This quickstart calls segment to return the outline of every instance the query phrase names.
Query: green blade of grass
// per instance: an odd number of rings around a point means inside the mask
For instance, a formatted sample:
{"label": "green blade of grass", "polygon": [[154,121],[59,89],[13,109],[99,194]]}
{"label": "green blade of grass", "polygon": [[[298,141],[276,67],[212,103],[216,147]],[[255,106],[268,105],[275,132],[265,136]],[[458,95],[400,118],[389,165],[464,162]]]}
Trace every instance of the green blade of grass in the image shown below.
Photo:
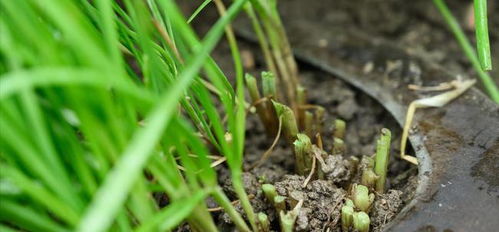
{"label": "green blade of grass", "polygon": [[[0,220],[5,220],[12,224],[31,231],[36,231],[69,232],[69,230],[60,225],[55,222],[50,218],[25,206],[19,205],[6,199],[3,199],[0,205]],[[3,231],[0,227],[0,231]]]}
{"label": "green blade of grass", "polygon": [[271,53],[270,48],[269,42],[253,7],[252,4],[254,4],[252,0],[250,5],[248,3],[245,9],[247,14],[251,21],[253,29],[257,38],[264,57],[267,68],[271,73],[277,74],[277,70]]}
{"label": "green blade of grass", "polygon": [[[256,217],[248,197],[243,187],[241,177],[239,174],[242,167],[244,146],[245,128],[245,111],[244,88],[243,67],[241,61],[240,53],[234,33],[229,23],[225,28],[226,37],[230,48],[234,63],[234,67],[236,75],[236,95],[237,103],[234,117],[228,117],[229,126],[232,137],[232,155],[227,157],[229,166],[233,174],[232,183],[250,223],[253,230],[257,231]],[[226,13],[225,7],[222,1],[218,0],[214,0],[220,15],[224,17]]]}
{"label": "green blade of grass", "polygon": [[[87,196],[92,196],[96,191],[98,186],[96,180],[95,173],[92,172],[92,166],[87,164],[85,161],[86,156],[84,148],[80,146],[80,141],[77,137],[77,134],[74,130],[69,123],[60,123],[60,129],[53,131],[54,141],[58,141],[57,142],[56,146],[59,151],[64,151],[69,154],[73,154],[71,157],[72,161],[70,164],[74,170],[75,174],[81,181],[82,186],[86,192]],[[62,117],[62,112],[52,112],[54,113],[48,114],[48,118],[61,122],[66,120],[68,120]]]}
{"label": "green blade of grass", "polygon": [[[238,158],[242,155],[235,155],[237,152],[242,153],[242,148],[240,140],[241,136],[238,136],[242,130],[236,128],[236,121],[240,121],[241,115],[236,116],[237,111],[235,108],[235,99],[240,97],[236,97],[236,94],[224,74],[212,59],[209,57],[204,67],[208,76],[220,94],[219,97],[225,108],[227,114],[226,117],[228,120],[230,131],[235,141],[229,150],[225,145],[225,141],[219,139],[223,153],[226,155],[229,165],[236,164],[234,167],[240,167]],[[189,44],[189,49],[196,51],[201,47],[192,29],[185,23],[179,23],[176,28],[179,32]],[[183,54],[187,57],[194,57],[191,55]],[[237,79],[242,81],[242,75],[241,77]],[[169,9],[165,5],[164,9]],[[178,49],[182,51],[186,49]]]}
{"label": "green blade of grass", "polygon": [[18,232],[18,230],[13,229],[2,224],[0,224],[0,231],[5,232]]}
{"label": "green blade of grass", "polygon": [[227,143],[224,137],[225,133],[222,121],[206,89],[205,89],[199,84],[194,84],[193,87],[194,95],[198,97],[199,101],[202,105],[205,112],[211,124],[212,129],[217,139],[217,143],[220,144],[220,152],[226,154],[230,151]]}
{"label": "green blade of grass", "polygon": [[198,191],[191,196],[180,199],[170,204],[152,217],[146,221],[139,227],[134,231],[138,232],[159,231],[167,231],[172,229],[185,219],[190,214],[197,204],[207,196],[207,191]]}
{"label": "green blade of grass", "polygon": [[242,232],[249,232],[251,231],[244,220],[231,203],[220,187],[217,187],[212,194],[213,197],[222,208],[224,208],[225,212],[227,213],[234,223],[237,229]]}
{"label": "green blade of grass", "polygon": [[191,15],[187,21],[187,23],[191,23],[200,12],[211,2],[213,1],[211,0],[206,0],[197,8],[196,8],[195,12]]}
{"label": "green blade of grass", "polygon": [[[96,232],[105,231],[110,225],[124,202],[136,179],[140,175],[143,168],[151,155],[155,145],[160,138],[164,130],[175,112],[176,105],[179,99],[187,88],[195,78],[199,70],[204,64],[210,52],[215,46],[222,35],[224,28],[241,9],[244,4],[248,0],[239,0],[234,2],[228,10],[226,15],[220,18],[217,22],[207,34],[198,53],[193,60],[189,62],[172,87],[162,95],[158,102],[146,119],[147,125],[137,131],[115,166],[110,172],[101,186],[80,223],[77,230],[82,231]],[[181,14],[175,4],[171,1],[163,1],[168,11],[171,12],[173,17],[179,18]]]}
{"label": "green blade of grass", "polygon": [[[203,134],[217,150],[222,151],[218,141],[213,132],[211,126],[205,116],[205,112],[201,109],[199,103],[193,98],[185,98],[181,100],[181,102],[183,108],[189,116],[197,128],[200,133],[206,133]],[[194,90],[194,84],[193,87]]]}
{"label": "green blade of grass", "polygon": [[174,149],[174,154],[180,158],[180,162],[184,170],[183,173],[187,181],[188,188],[193,190],[197,190],[201,188],[199,181],[198,183],[197,172],[199,171],[199,167],[197,165],[189,155],[190,153],[188,146],[188,142],[186,137],[184,133],[179,125],[178,120],[172,118],[172,120],[167,131],[173,132],[177,134],[177,136],[172,137],[171,140],[172,145],[170,149]]}
{"label": "green blade of grass", "polygon": [[[235,117],[228,117],[229,127],[231,131],[233,138],[233,151],[238,158],[236,162],[238,166],[242,165],[242,157],[244,144],[245,115],[244,102],[244,89],[243,68],[241,60],[240,53],[234,33],[230,24],[225,27],[225,32],[227,40],[229,44],[230,49],[234,64],[234,68],[236,75],[236,87],[237,89],[236,94],[237,104]],[[223,17],[226,13],[225,6],[221,0],[214,0],[220,15]],[[232,162],[229,161],[230,166]],[[240,167],[236,167],[239,169]]]}
{"label": "green blade of grass", "polygon": [[167,86],[164,73],[165,67],[158,67],[164,65],[159,55],[155,50],[155,44],[153,41],[153,25],[150,21],[151,17],[149,9],[147,9],[145,1],[135,1],[125,0],[124,2],[132,20],[133,24],[131,25],[134,31],[136,31],[136,41],[140,48],[143,58],[140,63],[145,85],[153,90],[154,92],[159,93]]}
{"label": "green blade of grass", "polygon": [[[38,152],[30,142],[30,138],[23,137],[19,134],[15,132],[14,128],[9,124],[4,117],[0,117],[0,124],[2,128],[2,133],[0,133],[0,138],[3,144],[13,148],[17,155],[13,158],[19,161],[23,166],[28,168],[33,176],[36,176],[44,185],[48,187],[62,199],[67,200],[72,196],[58,183],[58,179],[55,173],[51,172],[50,166],[46,163],[44,159],[38,155]],[[29,190],[34,185],[29,185],[30,182],[14,168],[2,170],[7,174],[11,174],[12,178],[17,178],[24,183],[28,183],[22,186],[28,186]],[[67,220],[74,220],[73,216],[72,218]],[[74,208],[70,208],[72,212]],[[30,192],[36,191],[34,190]]]}
{"label": "green blade of grass", "polygon": [[446,22],[447,23],[459,44],[470,61],[473,67],[477,73],[490,97],[494,102],[499,103],[499,90],[498,88],[490,76],[482,69],[479,61],[468,39],[467,39],[458,22],[452,14],[443,0],[433,0],[434,3]]}
{"label": "green blade of grass", "polygon": [[487,0],[474,0],[474,11],[476,34],[476,38],[478,58],[480,62],[481,66],[483,70],[487,71],[492,69],[492,63],[491,59],[489,38],[487,20],[488,20],[487,13]]}
{"label": "green blade of grass", "polygon": [[165,159],[161,159],[161,158],[157,156],[153,156],[153,161],[148,165],[148,169],[156,178],[158,182],[169,196],[173,199],[179,199],[182,195],[187,194],[186,187],[182,185],[185,184],[182,177],[178,171],[177,165],[173,157],[169,154],[165,154]]}
{"label": "green blade of grass", "polygon": [[109,67],[107,57],[101,48],[102,44],[100,42],[98,33],[89,20],[89,19],[82,14],[72,1],[50,0],[30,0],[32,4],[37,6],[40,11],[50,20],[59,27],[61,31],[71,42],[70,44],[81,61],[92,66],[101,68],[105,70]]}
{"label": "green blade of grass", "polygon": [[76,210],[81,211],[83,208],[83,203],[76,193],[75,189],[71,188],[71,182],[67,171],[63,164],[61,159],[57,156],[56,151],[47,127],[43,113],[34,93],[30,90],[25,90],[21,95],[22,102],[28,119],[25,123],[28,123],[32,129],[33,136],[37,137],[36,141],[40,150],[41,155],[43,155],[47,162],[47,166],[52,168],[54,173],[57,177],[59,185],[66,190],[67,197],[64,198],[65,202]]}
{"label": "green blade of grass", "polygon": [[[100,0],[96,2],[101,14],[101,20],[102,22],[101,27],[104,35],[104,39],[106,43],[109,56],[114,64],[114,65],[110,67],[116,67],[118,72],[123,72],[121,63],[122,63],[121,55],[119,49],[119,40],[114,18],[115,17],[112,5],[112,1],[106,0]],[[119,76],[125,76],[123,75],[116,75]]]}
{"label": "green blade of grass", "polygon": [[179,121],[180,130],[179,131],[184,133],[192,153],[197,155],[196,162],[199,168],[196,174],[203,182],[205,187],[214,187],[217,185],[216,174],[213,168],[210,167],[211,164],[207,157],[208,157],[208,151],[202,142],[200,138],[196,136],[194,130],[186,123],[182,121]]}
{"label": "green blade of grass", "polygon": [[223,152],[223,151],[217,139],[217,137],[212,130],[212,126],[210,122],[206,119],[205,114],[201,108],[198,102],[193,99],[189,99],[185,101],[190,101],[191,104],[184,104],[183,107],[184,109],[192,120],[200,132],[200,133],[205,132],[204,137],[205,135],[210,142],[213,146],[214,146],[216,150]]}
{"label": "green blade of grass", "polygon": [[53,194],[38,183],[34,182],[17,169],[6,165],[1,163],[0,167],[2,170],[1,174],[7,178],[11,179],[15,184],[34,200],[48,209],[55,216],[61,219],[66,223],[71,226],[77,224],[79,217],[78,213],[76,212]]}
{"label": "green blade of grass", "polygon": [[40,68],[10,72],[0,76],[0,100],[4,99],[27,88],[36,87],[59,86],[79,86],[84,85],[106,89],[113,87],[117,90],[130,95],[144,103],[151,103],[153,98],[151,94],[131,84],[129,84],[109,78],[102,78],[103,73],[95,70],[74,68],[62,68],[48,67],[46,68]]}
{"label": "green blade of grass", "polygon": [[[206,148],[202,147],[201,141],[194,134],[189,125],[179,118],[174,118],[171,123],[166,133],[171,134],[177,134],[164,142],[164,146],[167,153],[167,161],[171,161],[168,164],[174,167],[167,170],[163,168],[163,172],[179,176],[175,179],[165,180],[171,183],[166,183],[167,186],[175,182],[178,187],[168,192],[171,201],[180,200],[186,195],[190,195],[190,190],[195,192],[201,189],[201,185],[198,183],[198,179],[203,183],[205,188],[211,189],[211,187],[216,185],[216,177],[214,171],[210,166],[210,162],[207,158],[207,152]],[[188,221],[193,230],[198,230],[210,232],[217,231],[215,224],[205,205],[199,203],[189,217]],[[179,156],[182,163],[184,172],[182,176],[178,173],[171,173],[178,169],[171,153],[172,152]],[[186,181],[177,182],[182,180],[185,175]],[[165,179],[162,179],[164,185]]]}
{"label": "green blade of grass", "polygon": [[[216,87],[220,94],[221,99],[223,104],[226,104],[225,98],[230,99],[235,95],[234,89],[232,87],[225,75],[210,56],[204,66],[206,73],[212,84]],[[195,57],[190,54],[189,55],[189,51],[198,52],[202,46],[192,28],[186,23],[181,21],[176,23],[175,32],[170,34],[177,34],[182,36],[185,43],[184,48],[183,50],[181,44],[177,44],[183,56],[188,57]],[[171,14],[166,10],[164,15],[170,15],[171,18]],[[182,17],[180,14],[174,17]],[[232,112],[226,109],[228,114]],[[168,9],[168,7],[163,6],[164,9]],[[163,0],[159,2],[163,5]],[[167,21],[171,21],[169,18]]]}
{"label": "green blade of grass", "polygon": [[24,124],[23,116],[20,109],[17,106],[15,99],[8,99],[10,100],[5,100],[1,102],[0,107],[0,114],[2,119],[0,120],[7,120],[4,122],[9,122],[9,126],[10,126],[18,133],[21,138],[27,138],[28,136],[28,130],[25,123]]}
{"label": "green blade of grass", "polygon": [[[27,1],[0,1],[2,12],[0,17],[8,23],[0,26],[0,34],[3,38],[0,38],[0,44],[2,44],[10,42],[10,44],[1,48],[6,50],[10,49],[14,51],[10,55],[19,55],[19,50],[7,37],[13,37],[15,33],[9,33],[8,27],[13,27],[9,30],[14,30],[22,35],[20,41],[28,40],[30,38],[39,38],[35,40],[29,40],[31,42],[24,42],[36,51],[38,57],[44,57],[44,60],[54,60],[58,59],[58,54],[54,53],[55,47],[54,41],[50,39],[42,39],[50,36],[50,30],[47,25],[38,20],[33,8]],[[19,10],[23,12],[23,14],[18,14]],[[19,43],[19,40],[15,41]]]}

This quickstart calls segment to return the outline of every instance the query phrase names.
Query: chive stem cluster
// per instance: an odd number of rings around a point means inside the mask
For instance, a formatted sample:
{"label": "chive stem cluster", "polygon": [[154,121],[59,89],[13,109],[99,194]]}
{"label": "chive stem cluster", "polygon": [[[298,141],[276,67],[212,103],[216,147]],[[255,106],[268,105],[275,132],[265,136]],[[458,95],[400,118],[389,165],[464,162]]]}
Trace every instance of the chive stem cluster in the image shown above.
{"label": "chive stem cluster", "polygon": [[294,231],[294,226],[295,222],[303,203],[303,200],[297,201],[293,209],[287,212],[286,205],[286,197],[277,194],[276,187],[271,184],[262,184],[262,190],[268,202],[272,204],[279,216],[280,227],[282,232],[290,232]]}
{"label": "chive stem cluster", "polygon": [[348,231],[352,228],[358,231],[363,232],[368,232],[370,225],[369,211],[372,206],[375,197],[373,193],[369,193],[368,187],[361,185],[354,184],[351,191],[350,195],[350,199],[347,199],[344,205],[341,210],[341,217],[342,231]]}

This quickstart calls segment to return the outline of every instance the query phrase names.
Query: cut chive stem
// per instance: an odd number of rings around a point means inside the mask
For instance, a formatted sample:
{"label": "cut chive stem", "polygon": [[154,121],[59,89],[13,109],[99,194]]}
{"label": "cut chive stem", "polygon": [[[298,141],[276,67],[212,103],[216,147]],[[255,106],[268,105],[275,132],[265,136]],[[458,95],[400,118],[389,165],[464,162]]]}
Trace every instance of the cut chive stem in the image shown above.
{"label": "cut chive stem", "polygon": [[295,157],[296,168],[299,175],[306,175],[310,170],[309,164],[311,164],[311,152],[312,146],[310,138],[307,135],[303,134],[297,134],[297,138],[293,144],[294,144]]}
{"label": "cut chive stem", "polygon": [[275,196],[273,200],[275,209],[278,213],[283,212],[286,210],[286,201],[285,203],[286,197],[278,195],[276,196]]}
{"label": "cut chive stem", "polygon": [[277,100],[276,93],[276,82],[274,74],[270,72],[265,72],[265,71],[261,73],[262,81],[263,94],[267,97],[271,97]]}
{"label": "cut chive stem", "polygon": [[315,124],[314,122],[315,127],[314,130],[314,134],[322,134],[323,125],[324,121],[325,110],[324,107],[320,106],[317,106],[314,116]]}
{"label": "cut chive stem", "polygon": [[275,124],[272,119],[272,115],[274,115],[273,107],[269,108],[266,107],[270,104],[267,99],[266,102],[256,104],[254,103],[262,100],[256,79],[255,77],[247,73],[245,77],[246,81],[246,85],[251,99],[255,105],[256,111],[260,119],[264,125],[265,130],[268,136],[270,137],[274,136],[276,132],[275,129]]}
{"label": "cut chive stem", "polygon": [[284,134],[288,143],[289,144],[293,144],[293,143],[296,139],[298,132],[297,122],[294,113],[292,109],[287,106],[282,104],[275,101],[272,101],[273,104],[277,115],[278,117],[282,117],[283,122],[282,123]]}
{"label": "cut chive stem", "polygon": [[370,219],[367,213],[363,212],[357,212],[353,214],[353,221],[354,229],[355,229],[359,232],[367,232],[369,231],[370,223]]}
{"label": "cut chive stem", "polygon": [[353,218],[354,210],[352,206],[344,205],[341,210],[341,215],[342,231],[347,232],[352,225],[353,223]]}
{"label": "cut chive stem", "polygon": [[278,99],[281,101],[291,106],[291,107],[295,112],[297,110],[296,97],[296,88],[298,85],[298,70],[285,33],[284,28],[279,18],[276,1],[253,0],[251,3],[260,17],[266,35],[267,35],[272,55],[278,71],[279,81],[282,85],[284,89],[283,94],[283,99]]}
{"label": "cut chive stem", "polygon": [[362,158],[360,162],[361,167],[363,170],[367,168],[372,168],[370,169],[374,168],[375,161],[374,161],[373,157],[369,156],[362,156]]}
{"label": "cut chive stem", "polygon": [[352,190],[352,200],[356,208],[362,211],[367,212],[368,212],[374,200],[374,194],[369,194],[369,190],[366,186],[354,184]]}
{"label": "cut chive stem", "polygon": [[258,219],[260,232],[269,232],[270,230],[270,223],[268,217],[265,213],[261,212],[259,212],[257,217]]}
{"label": "cut chive stem", "polygon": [[340,119],[336,119],[334,122],[334,131],[333,135],[335,138],[344,139],[345,132],[346,126],[346,122]]}
{"label": "cut chive stem", "polygon": [[274,199],[277,195],[278,195],[276,189],[274,185],[270,184],[263,184],[262,187],[261,187],[264,194],[269,203],[272,203],[273,205]]}
{"label": "cut chive stem", "polygon": [[255,102],[261,99],[260,91],[259,91],[256,79],[254,76],[248,73],[246,73],[245,77],[246,85],[248,89],[249,94],[252,101],[253,102]]}
{"label": "cut chive stem", "polygon": [[350,156],[348,159],[348,167],[350,171],[351,169],[351,177],[353,177],[357,175],[359,164],[360,163],[359,158],[358,158],[355,156]]}
{"label": "cut chive stem", "polygon": [[[265,130],[268,136],[273,136],[275,132],[273,130],[272,132],[272,127],[271,122],[269,118],[269,113],[267,113],[266,104],[261,103],[259,104],[255,104],[256,112],[257,113],[265,128]],[[246,85],[248,89],[248,92],[253,103],[260,101],[262,98],[258,89],[258,85],[255,77],[248,73],[247,72],[245,77],[246,81]]]}
{"label": "cut chive stem", "polygon": [[374,188],[376,184],[376,182],[379,178],[371,168],[369,168],[364,170],[363,170],[361,178],[361,184],[366,186],[369,188]]}
{"label": "cut chive stem", "polygon": [[391,134],[390,130],[383,128],[381,131],[381,136],[378,140],[376,150],[375,165],[374,169],[375,173],[379,176],[379,178],[376,183],[376,191],[380,193],[384,193],[386,180],[387,169],[390,156],[389,155],[390,150]]}
{"label": "cut chive stem", "polygon": [[298,123],[299,127],[302,131],[305,130],[305,109],[302,107],[306,105],[307,92],[306,90],[302,85],[298,86],[296,91],[297,93],[297,108],[298,106],[297,113]]}
{"label": "cut chive stem", "polygon": [[305,111],[304,116],[305,114],[304,125],[304,130],[307,135],[312,138],[314,138],[314,125],[313,114],[309,111]]}
{"label": "cut chive stem", "polygon": [[[279,95],[276,88],[276,82],[277,80],[272,72],[261,72],[263,96],[270,100],[277,100],[279,99],[278,95]],[[275,107],[271,101],[267,101],[263,104],[265,105],[267,117],[269,121],[269,125],[270,129],[269,130],[273,132],[272,135],[275,135],[277,131],[278,125],[278,116],[276,113]]]}
{"label": "cut chive stem", "polygon": [[355,206],[352,200],[350,199],[346,199],[345,204],[347,206],[351,206],[349,207],[355,208]]}
{"label": "cut chive stem", "polygon": [[336,155],[340,155],[345,153],[346,149],[344,141],[342,139],[334,137],[333,150],[333,154]]}
{"label": "cut chive stem", "polygon": [[290,211],[286,213],[283,211],[279,211],[281,230],[283,232],[293,232],[294,230],[294,225],[297,217],[301,209],[304,200],[300,200],[294,208]]}

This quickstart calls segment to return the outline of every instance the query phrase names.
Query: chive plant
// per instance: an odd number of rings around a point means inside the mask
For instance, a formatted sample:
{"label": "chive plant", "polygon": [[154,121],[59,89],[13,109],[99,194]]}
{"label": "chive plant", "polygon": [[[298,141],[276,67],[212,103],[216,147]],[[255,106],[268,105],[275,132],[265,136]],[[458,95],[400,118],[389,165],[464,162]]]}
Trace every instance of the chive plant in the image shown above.
{"label": "chive plant", "polygon": [[[247,0],[237,0],[228,8],[223,10],[221,16],[202,40],[198,38],[172,0],[138,1],[125,0],[119,3],[114,1],[42,0],[13,1],[1,0],[0,50],[2,55],[0,85],[0,121],[2,129],[0,157],[2,190],[0,212],[1,227],[34,231],[83,231],[132,230],[145,231],[170,230],[185,220],[196,231],[217,231],[215,224],[203,201],[210,194],[228,214],[240,231],[250,231],[249,227],[218,185],[215,173],[211,166],[211,152],[225,156],[232,174],[232,182],[243,205],[251,225],[255,226],[251,207],[242,186],[241,175],[244,134],[244,117],[243,80],[239,74],[235,90],[209,54],[223,34],[229,23],[243,8]],[[159,209],[151,194],[155,192],[167,193],[169,205]],[[225,126],[220,113],[216,111],[213,96],[219,99],[229,120]]]}

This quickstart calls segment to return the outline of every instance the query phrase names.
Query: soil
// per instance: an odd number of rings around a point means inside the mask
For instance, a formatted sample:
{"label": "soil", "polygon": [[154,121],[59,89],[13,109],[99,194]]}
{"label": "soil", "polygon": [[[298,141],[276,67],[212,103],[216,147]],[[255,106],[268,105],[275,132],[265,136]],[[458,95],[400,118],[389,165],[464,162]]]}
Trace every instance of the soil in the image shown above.
{"label": "soil", "polygon": [[[253,169],[249,169],[270,146],[272,139],[267,137],[260,122],[255,114],[248,115],[244,170],[244,184],[256,212],[265,212],[271,221],[273,230],[279,230],[276,211],[265,199],[260,188],[262,183],[271,183],[275,185],[280,195],[287,197],[288,210],[300,199],[304,199],[304,204],[297,219],[296,231],[339,231],[339,212],[348,195],[345,184],[346,180],[356,177],[347,167],[349,156],[373,155],[376,140],[382,127],[391,129],[393,136],[390,154],[398,154],[401,131],[394,119],[373,99],[333,76],[301,63],[300,72],[302,84],[309,89],[309,103],[323,106],[327,110],[323,135],[326,151],[331,152],[331,122],[336,118],[341,118],[347,122],[346,142],[347,150],[342,156],[328,156],[325,160],[327,166],[333,167],[324,180],[311,180],[306,187],[302,186],[305,177],[294,174],[294,163],[292,150],[283,143],[279,143],[267,161],[261,166]],[[430,62],[442,64],[453,72],[471,76],[475,75],[451,34],[447,31],[446,26],[430,1],[364,0],[336,0],[333,7],[323,7],[322,11],[307,12],[307,9],[320,9],[309,4],[327,6],[331,3],[326,0],[308,1],[309,7],[298,7],[303,1],[289,0],[284,4],[280,4],[281,13],[289,19],[291,15],[299,15],[295,21],[289,20],[284,22],[288,32],[298,32],[291,35],[291,43],[298,38],[307,36],[300,24],[304,16],[309,20],[316,20],[322,25],[306,30],[324,30],[323,25],[327,24],[330,31],[338,34],[338,41],[347,41],[349,33],[371,36],[391,41]],[[395,159],[392,155],[389,168],[388,190],[385,194],[377,195],[370,213],[371,219],[371,231],[381,231],[383,226],[392,219],[412,197],[417,184],[417,169],[405,162]],[[262,70],[261,56],[257,47],[243,41],[240,45],[246,70],[256,75]],[[232,76],[232,63],[226,43],[222,42],[213,55],[228,76]],[[208,7],[196,20],[195,26],[201,34],[216,20],[216,13],[212,7]],[[465,20],[469,1],[447,1],[451,9],[461,21]],[[227,169],[220,165],[218,170],[220,182],[231,200],[237,200],[231,188]],[[222,231],[233,231],[234,228],[225,212],[214,212],[215,217]],[[499,47],[499,30],[490,30],[492,47]],[[345,57],[349,58],[348,49],[337,50],[325,41],[318,40],[316,45],[327,47],[337,52],[346,51]],[[403,71],[396,62],[385,66],[388,75],[392,72]],[[407,69],[414,74],[410,82],[418,84],[417,63]],[[490,28],[499,28],[499,17],[492,17],[489,23]],[[491,3],[491,8],[498,10],[499,4]],[[185,6],[186,12],[192,12],[193,6]],[[362,68],[367,72],[374,67],[367,65]],[[490,74],[493,76],[498,74],[496,69]],[[236,203],[238,210],[242,212],[241,207]]]}
{"label": "soil", "polygon": [[[305,3],[308,7],[303,7],[304,2],[300,0],[289,0],[284,4],[279,5],[280,12],[287,31],[290,36],[291,44],[310,37],[312,31],[324,31],[324,36],[332,35],[338,41],[332,41],[322,38],[314,38],[318,47],[342,53],[346,58],[356,53],[348,49],[348,45],[353,35],[361,35],[372,40],[381,39],[389,42],[395,46],[403,48],[410,54],[420,57],[426,61],[441,65],[453,73],[469,77],[478,78],[475,72],[438,11],[431,1],[376,0],[338,0],[333,3],[327,0],[318,0]],[[472,2],[465,0],[457,0],[453,1],[445,1],[451,11],[463,28],[472,45],[475,46],[475,35],[469,19]],[[499,42],[499,15],[491,12],[499,12],[499,5],[497,1],[489,1],[488,7],[489,11],[489,18],[488,22],[491,47],[491,54],[498,54]],[[495,68],[489,72],[491,77],[499,77],[499,69]],[[493,56],[493,67],[499,67],[499,57]],[[369,57],[356,57],[356,59],[364,59],[368,62]],[[492,78],[495,82],[499,84],[499,78]],[[476,83],[478,87],[482,88],[481,83]]]}
{"label": "soil", "polygon": [[306,187],[303,187],[304,177],[296,175],[287,175],[283,177],[282,181],[275,183],[278,194],[287,197],[287,205],[293,205],[300,200],[304,200],[304,203],[299,213],[295,226],[295,231],[324,231],[325,228],[335,228],[339,221],[340,215],[340,210],[347,196],[346,191],[341,188],[339,188],[330,180],[314,180],[308,183]]}

